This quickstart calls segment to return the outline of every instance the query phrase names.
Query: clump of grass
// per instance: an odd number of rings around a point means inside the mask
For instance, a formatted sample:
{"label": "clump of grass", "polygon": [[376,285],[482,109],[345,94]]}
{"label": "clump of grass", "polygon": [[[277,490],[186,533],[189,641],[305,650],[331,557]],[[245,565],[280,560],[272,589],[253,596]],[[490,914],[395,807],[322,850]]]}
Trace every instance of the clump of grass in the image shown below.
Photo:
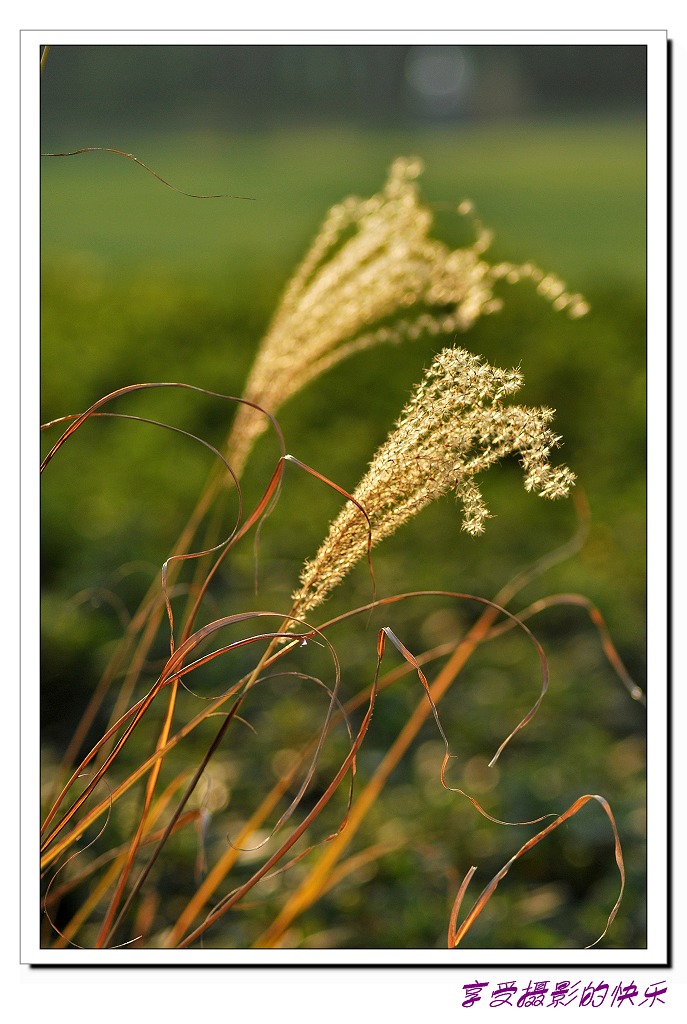
{"label": "clump of grass", "polygon": [[[416,655],[387,624],[376,630],[376,663],[365,685],[346,700],[341,692],[342,666],[330,635],[339,623],[430,596],[429,592],[386,595],[317,626],[306,620],[366,555],[372,570],[372,549],[433,501],[452,490],[463,504],[463,530],[479,535],[489,514],[475,477],[508,454],[521,461],[527,489],[547,498],[566,497],[575,479],[571,469],[548,461],[561,440],[550,429],[552,410],[512,405],[505,400],[523,384],[520,370],[494,367],[460,347],[442,347],[352,495],[283,448],[260,498],[246,513],[241,505],[234,530],[221,542],[208,527],[203,551],[189,551],[200,524],[209,525],[221,479],[229,479],[240,495],[240,478],[256,440],[270,423],[280,436],[275,414],[298,390],[354,352],[379,344],[466,331],[479,317],[497,310],[496,282],[530,277],[557,307],[577,317],[586,311],[584,300],[532,265],[489,264],[484,257],[490,236],[481,227],[472,246],[456,251],[429,237],[432,217],[418,195],[419,160],[396,160],[382,193],[367,200],[349,199],[332,210],[289,286],[259,351],[242,400],[205,392],[236,404],[234,424],[218,466],[157,584],[139,610],[106,668],[67,757],[42,829],[43,907],[51,928],[46,945],[88,944],[100,949],[131,943],[181,949],[202,942],[231,911],[243,908],[249,916],[262,886],[271,885],[252,943],[267,948],[286,944],[294,922],[341,878],[389,851],[384,842],[345,861],[345,852],[430,714],[446,747],[438,783],[469,800],[476,812],[496,826],[506,824],[461,790],[446,783],[446,768],[453,757],[437,709],[476,649],[509,628],[518,628],[538,652],[541,677],[540,696],[499,747],[492,765],[507,743],[533,719],[548,688],[548,664],[542,648],[524,621],[538,610],[535,602],[518,617],[506,607],[523,587],[582,544],[583,533],[503,587],[493,599],[457,592],[432,595],[479,605],[481,614],[462,638]],[[203,620],[204,600],[223,563],[273,509],[288,464],[295,465],[346,500],[316,555],[305,564],[291,608],[222,612]],[[219,750],[238,749],[256,695],[285,680],[314,684],[325,697],[325,715],[287,758],[277,758],[276,780],[253,806],[242,807],[236,830],[207,863],[203,836],[209,816],[198,794]],[[420,681],[420,699],[361,790],[353,784],[379,693],[410,672]],[[450,948],[460,943],[513,863],[594,799],[601,804],[612,826],[622,891],[608,917],[607,929],[617,914],[625,880],[619,834],[608,801],[596,794],[584,794],[523,846],[494,877],[460,927],[457,922],[460,904],[475,868],[470,869],[445,920]],[[156,873],[176,839],[182,842],[192,829],[197,837],[199,867],[183,895],[169,910],[155,884]],[[96,416],[127,416],[116,405],[128,393],[175,385],[133,385],[105,397],[81,415],[73,417],[43,463],[46,468],[84,425]],[[182,718],[179,696],[193,696],[192,680],[220,664],[221,690]],[[173,615],[176,571],[190,559],[199,567],[179,624]],[[146,663],[166,611],[169,624],[169,651],[152,684],[146,687]],[[115,703],[109,726],[82,756],[76,754],[106,696]],[[597,608],[585,606],[602,633],[605,652],[634,697],[642,698],[619,660]],[[294,659],[315,645],[328,657],[328,674],[314,675]],[[69,919],[57,925],[59,901],[75,891],[86,893]],[[144,756],[131,750],[142,723],[154,730]],[[402,669],[385,670],[384,657],[389,642],[402,659]],[[427,668],[442,657],[446,661],[431,681]],[[78,845],[93,827],[98,830],[82,851]],[[269,703],[261,709],[264,721],[277,712]],[[281,893],[270,913],[270,892]]]}

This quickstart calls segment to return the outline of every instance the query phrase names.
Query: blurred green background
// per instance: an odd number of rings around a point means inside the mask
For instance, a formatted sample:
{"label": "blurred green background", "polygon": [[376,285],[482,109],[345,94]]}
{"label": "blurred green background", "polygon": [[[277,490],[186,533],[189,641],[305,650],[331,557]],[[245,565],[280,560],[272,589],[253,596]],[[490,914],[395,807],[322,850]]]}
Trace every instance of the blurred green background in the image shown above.
{"label": "blurred green background", "polygon": [[[646,685],[645,532],[645,50],[632,46],[84,46],[51,47],[42,79],[42,153],[102,145],[131,152],[181,190],[251,198],[199,200],[169,190],[131,162],[106,152],[42,160],[41,422],[78,411],[120,386],[143,381],[178,381],[237,396],[284,287],[331,204],[348,195],[378,192],[396,155],[417,155],[425,162],[421,193],[435,213],[434,235],[453,245],[470,244],[469,226],[449,210],[467,197],[495,235],[490,260],[533,261],[585,295],[592,312],[577,322],[555,312],[526,283],[500,288],[504,311],[479,321],[459,342],[497,365],[520,365],[526,381],[517,401],[552,406],[564,445],[560,457],[575,471],[592,511],[589,537],[582,551],[528,587],[513,609],[550,593],[582,593],[599,606],[627,668],[642,688]],[[531,623],[550,660],[551,689],[536,718],[489,771],[486,763],[538,694],[538,659],[525,639],[510,633],[478,651],[439,708],[455,759],[450,779],[501,818],[517,821],[564,809],[584,792],[605,795],[617,817],[628,875],[626,898],[604,946],[640,949],[646,942],[644,713],[627,695],[606,662],[596,633],[580,608],[548,610]],[[123,625],[166,559],[211,467],[210,453],[189,441],[142,424],[108,421],[88,424],[49,466],[42,480],[42,698],[45,777],[48,781]],[[288,942],[304,947],[443,948],[452,899],[469,865],[479,865],[465,905],[535,830],[494,826],[438,781],[443,745],[429,720],[351,847],[353,852],[387,842],[391,851],[348,876],[297,922]],[[566,540],[576,529],[573,502],[547,503],[523,492],[518,465],[507,463],[484,476],[483,491],[494,517],[478,541],[460,532],[460,511],[450,498],[429,509],[375,551],[378,594],[441,588],[492,597],[512,575]],[[465,948],[582,947],[600,934],[619,889],[610,827],[594,804],[518,863],[465,940]],[[438,347],[434,338],[402,346],[358,355],[302,392],[279,415],[288,451],[351,491]],[[253,594],[253,548],[245,541],[215,583],[209,615],[250,607],[286,611],[303,560],[315,552],[341,502],[313,479],[290,468],[279,504],[262,531],[258,561],[261,592]],[[207,842],[211,864],[256,804],[289,749],[297,749],[323,715],[323,694],[302,683],[289,694],[275,684],[245,714],[258,733],[237,733],[216,756],[217,803]],[[378,627],[388,624],[414,653],[461,635],[478,613],[475,605],[427,598],[394,606],[331,635],[341,656],[345,697],[372,683]],[[231,421],[231,405],[173,389],[122,400],[118,410],[163,418],[221,447]],[[355,783],[363,785],[423,693],[410,675],[381,695]],[[249,946],[311,862],[308,858],[264,888],[258,907],[230,915],[205,937],[206,946]],[[193,886],[194,836],[174,840],[154,879],[171,919]],[[264,438],[242,481],[247,509],[263,491],[274,464],[276,444]],[[371,599],[370,580],[362,566],[331,600],[317,621]],[[196,685],[207,696],[231,673],[225,668]],[[316,650],[301,672],[332,673]],[[138,737],[131,756],[143,756],[155,740],[153,732]],[[180,753],[176,768],[203,749],[200,737]],[[105,846],[127,827],[113,816]],[[92,732],[94,740],[107,722],[108,705]],[[59,434],[54,427],[43,435],[46,450]]]}

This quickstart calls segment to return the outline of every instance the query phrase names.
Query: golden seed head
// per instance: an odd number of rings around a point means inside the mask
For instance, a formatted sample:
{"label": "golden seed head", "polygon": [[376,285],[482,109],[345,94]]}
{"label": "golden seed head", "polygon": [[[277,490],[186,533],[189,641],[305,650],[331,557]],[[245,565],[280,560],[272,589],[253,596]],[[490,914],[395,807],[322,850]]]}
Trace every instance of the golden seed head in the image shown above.
{"label": "golden seed head", "polygon": [[366,552],[371,529],[371,544],[377,544],[432,501],[453,490],[464,506],[462,528],[475,536],[482,532],[489,514],[474,476],[508,454],[518,454],[525,476],[525,488],[550,499],[567,495],[575,477],[566,466],[551,467],[548,456],[561,441],[547,426],[553,417],[553,410],[504,404],[503,400],[522,386],[521,372],[493,367],[461,348],[449,348],[439,352],[399,418],[397,426],[377,452],[352,497],[368,515],[370,525],[355,503],[348,502],[331,526],[327,537],[314,559],[304,565],[293,614],[298,617],[320,604]]}
{"label": "golden seed head", "polygon": [[[491,266],[482,258],[492,236],[477,220],[473,220],[476,237],[471,246],[454,250],[429,236],[433,214],[419,201],[417,181],[423,169],[419,158],[395,159],[382,192],[365,199],[350,197],[335,205],[328,213],[314,242],[288,285],[255,360],[243,397],[274,414],[303,386],[347,356],[379,343],[466,331],[480,317],[501,307],[493,293],[494,285],[502,278],[515,281],[530,276],[559,308],[570,307],[571,316],[581,316],[585,306],[580,296],[569,296],[555,280],[530,265],[515,267],[508,263]],[[267,419],[247,406],[239,406],[226,451],[234,469],[240,473],[254,441],[266,429]],[[464,201],[458,208],[461,214],[472,215],[472,204]]]}

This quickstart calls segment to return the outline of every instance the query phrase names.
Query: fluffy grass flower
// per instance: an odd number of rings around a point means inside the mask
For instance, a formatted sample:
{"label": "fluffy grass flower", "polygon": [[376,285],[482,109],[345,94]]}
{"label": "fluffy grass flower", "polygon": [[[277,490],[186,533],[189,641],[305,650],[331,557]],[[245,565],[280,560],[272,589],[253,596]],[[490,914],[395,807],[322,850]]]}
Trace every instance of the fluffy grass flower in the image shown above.
{"label": "fluffy grass flower", "polygon": [[380,447],[352,496],[368,515],[370,525],[355,503],[348,502],[330,527],[329,533],[314,559],[304,566],[292,614],[298,617],[320,604],[367,551],[369,536],[376,545],[431,502],[452,490],[463,504],[462,528],[474,535],[481,533],[489,513],[474,477],[506,455],[517,454],[523,467],[525,488],[549,499],[567,495],[575,476],[565,465],[551,466],[548,456],[561,442],[548,426],[553,416],[553,410],[505,404],[503,400],[522,386],[522,376],[517,369],[506,370],[494,367],[457,346],[439,352],[384,444]]}
{"label": "fluffy grass flower", "polygon": [[[559,280],[528,263],[519,267],[505,263],[490,265],[484,257],[492,236],[476,222],[476,238],[468,248],[452,249],[429,236],[433,218],[429,209],[420,202],[417,183],[423,164],[417,159],[396,158],[381,192],[366,199],[351,197],[331,208],[310,249],[289,284],[260,347],[243,396],[273,414],[305,384],[351,354],[374,345],[416,338],[425,333],[436,335],[464,332],[481,316],[499,309],[502,302],[493,294],[496,281],[531,278],[558,309],[567,308],[573,317],[587,311],[581,296],[568,294]],[[254,441],[266,428],[266,418],[247,406],[239,407],[226,451],[236,472],[240,474]],[[470,203],[461,203],[458,213],[471,215]]]}

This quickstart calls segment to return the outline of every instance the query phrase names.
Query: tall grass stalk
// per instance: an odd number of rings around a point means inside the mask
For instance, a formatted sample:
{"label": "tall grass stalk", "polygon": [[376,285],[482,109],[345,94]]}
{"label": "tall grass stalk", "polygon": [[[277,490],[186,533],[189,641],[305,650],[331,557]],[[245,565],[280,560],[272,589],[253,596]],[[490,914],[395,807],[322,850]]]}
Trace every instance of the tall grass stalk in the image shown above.
{"label": "tall grass stalk", "polygon": [[[481,318],[499,310],[499,285],[529,278],[556,309],[577,317],[588,311],[584,299],[532,264],[488,263],[490,235],[476,219],[474,243],[456,250],[431,237],[432,215],[419,197],[420,160],[397,159],[381,192],[367,199],[350,198],[333,208],[288,286],[255,358],[242,398],[204,392],[235,406],[233,425],[222,451],[197,438],[215,455],[216,467],[162,569],[111,654],[53,779],[42,831],[45,943],[54,949],[85,944],[100,949],[126,945],[187,949],[217,935],[228,944],[233,930],[221,931],[232,911],[250,916],[264,895],[248,946],[276,947],[288,944],[296,922],[342,879],[402,847],[400,839],[348,853],[400,764],[432,716],[445,753],[437,781],[495,828],[541,822],[541,814],[524,822],[504,822],[463,789],[448,784],[447,769],[456,761],[437,709],[476,651],[510,628],[518,630],[537,653],[540,675],[539,697],[500,743],[490,765],[535,716],[547,692],[549,671],[544,649],[524,621],[554,604],[582,605],[598,629],[610,663],[635,701],[644,699],[619,659],[598,609],[578,594],[542,598],[515,614],[508,607],[521,590],[583,544],[586,513],[579,497],[580,529],[572,540],[508,583],[493,597],[433,590],[389,596],[376,590],[377,545],[450,491],[463,503],[462,529],[478,537],[490,515],[477,481],[491,465],[513,456],[522,464],[526,489],[548,499],[566,498],[576,481],[573,471],[551,460],[562,439],[552,431],[553,410],[511,404],[510,397],[524,382],[520,369],[495,367],[454,342]],[[287,451],[275,416],[300,390],[353,354],[380,344],[395,345],[430,336],[443,342],[353,493]],[[217,581],[241,546],[256,536],[278,505],[286,467],[295,467],[342,501],[319,550],[304,564],[288,608],[207,612]],[[255,692],[267,693],[276,681],[308,683],[324,696],[325,713],[299,749],[278,758],[277,778],[260,800],[245,777],[236,781],[247,802],[231,837],[221,820],[213,824],[213,862],[206,864],[206,835],[211,817],[201,792],[212,793],[212,770],[247,734]],[[331,638],[336,627],[387,614],[400,602],[419,606],[429,597],[482,608],[463,637],[415,653],[386,623],[377,629],[368,679],[352,697],[342,691],[347,671]],[[626,878],[619,835],[610,805],[598,794],[584,794],[563,810],[551,809],[554,821],[518,849],[483,892],[461,926],[458,911],[475,868],[471,868],[441,922],[452,948],[462,941],[512,864],[595,798],[610,822],[621,892],[609,913],[605,934],[618,912]],[[419,698],[362,787],[355,780],[379,694],[409,674],[417,677]],[[173,385],[132,385],[101,398],[83,414],[45,425],[64,428],[41,467],[56,472],[64,445],[77,443],[85,423],[105,417],[164,423],[120,411],[123,399]],[[241,481],[259,437],[271,428],[281,449],[254,507],[244,510]],[[357,564],[367,564],[373,600],[315,625],[310,614],[345,587]],[[170,905],[165,890],[165,866],[175,845],[197,847],[197,876]],[[222,688],[193,715],[185,707],[195,679],[209,669]],[[215,514],[228,485],[238,495],[238,515],[231,533],[222,539]],[[327,673],[312,675],[296,658],[314,647],[329,659]],[[145,680],[166,619],[168,652],[151,686]],[[96,740],[92,730],[109,705],[109,725]],[[403,664],[387,669],[389,643]],[[460,204],[458,214],[472,216],[470,204]],[[262,710],[262,727],[269,731],[269,711]],[[432,681],[426,673],[445,658]]]}

